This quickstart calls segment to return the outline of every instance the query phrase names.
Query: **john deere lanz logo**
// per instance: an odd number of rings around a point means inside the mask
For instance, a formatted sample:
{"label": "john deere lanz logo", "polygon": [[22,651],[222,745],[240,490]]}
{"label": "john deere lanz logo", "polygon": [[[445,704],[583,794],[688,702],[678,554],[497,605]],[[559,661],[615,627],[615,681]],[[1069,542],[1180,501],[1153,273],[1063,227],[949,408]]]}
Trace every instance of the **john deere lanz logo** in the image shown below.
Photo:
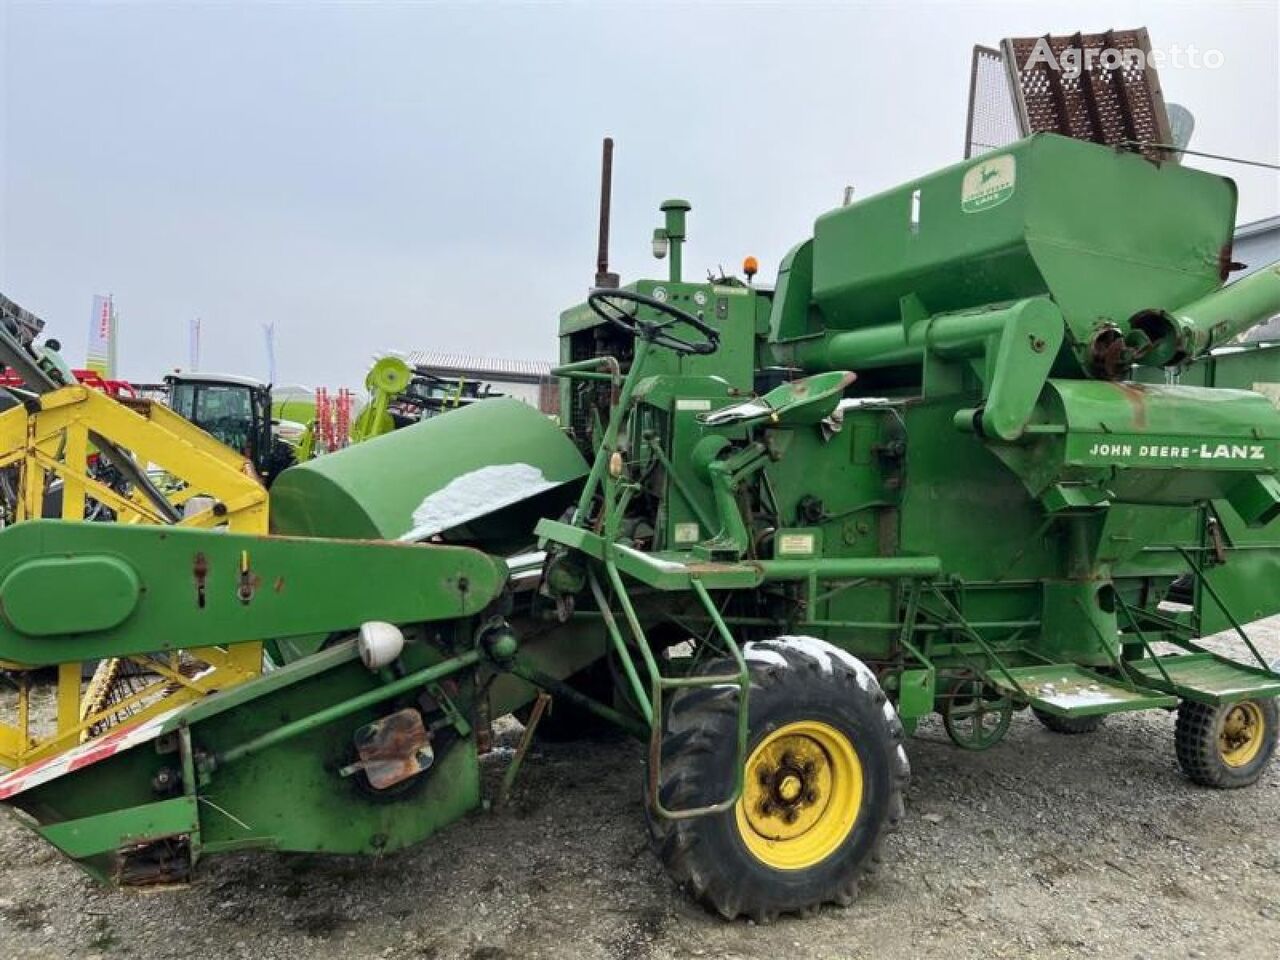
{"label": "john deere lanz logo", "polygon": [[965,173],[962,183],[961,207],[963,212],[970,213],[983,211],[1003,203],[1014,193],[1016,177],[1016,162],[1012,155],[984,159]]}

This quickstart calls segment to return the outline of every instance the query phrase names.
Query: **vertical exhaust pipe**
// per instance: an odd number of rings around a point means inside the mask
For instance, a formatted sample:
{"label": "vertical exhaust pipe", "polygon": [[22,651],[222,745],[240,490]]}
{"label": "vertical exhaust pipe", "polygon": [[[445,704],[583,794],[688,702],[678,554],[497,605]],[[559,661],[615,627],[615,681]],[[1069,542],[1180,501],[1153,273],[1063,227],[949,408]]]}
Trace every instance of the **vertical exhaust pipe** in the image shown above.
{"label": "vertical exhaust pipe", "polygon": [[601,185],[597,263],[594,287],[599,288],[616,288],[619,284],[619,275],[609,272],[609,247],[613,153],[613,138],[607,137],[603,140],[602,153]]}

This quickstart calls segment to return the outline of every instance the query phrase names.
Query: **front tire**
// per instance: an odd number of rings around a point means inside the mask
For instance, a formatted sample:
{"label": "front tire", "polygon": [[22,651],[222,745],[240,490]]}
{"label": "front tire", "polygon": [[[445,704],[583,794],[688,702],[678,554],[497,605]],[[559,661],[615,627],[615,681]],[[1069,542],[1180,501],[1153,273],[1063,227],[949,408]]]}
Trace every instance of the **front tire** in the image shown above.
{"label": "front tire", "polygon": [[[672,878],[699,903],[729,920],[743,914],[765,923],[781,914],[807,911],[830,901],[846,906],[856,897],[859,880],[876,863],[883,834],[897,826],[903,812],[903,791],[909,775],[901,722],[871,671],[856,658],[831,645],[809,637],[783,637],[744,646],[751,675],[748,748],[742,796],[730,811],[688,819],[666,820],[649,811],[651,835],[657,855]],[[735,782],[737,687],[681,689],[672,699],[661,747],[659,798],[669,811],[720,803],[731,794]],[[703,674],[732,675],[736,670],[733,660],[719,659],[704,666]]]}
{"label": "front tire", "polygon": [[1276,750],[1280,716],[1275,699],[1247,700],[1215,707],[1185,700],[1179,706],[1175,737],[1178,764],[1188,778],[1201,785],[1222,789],[1245,787],[1257,782]]}

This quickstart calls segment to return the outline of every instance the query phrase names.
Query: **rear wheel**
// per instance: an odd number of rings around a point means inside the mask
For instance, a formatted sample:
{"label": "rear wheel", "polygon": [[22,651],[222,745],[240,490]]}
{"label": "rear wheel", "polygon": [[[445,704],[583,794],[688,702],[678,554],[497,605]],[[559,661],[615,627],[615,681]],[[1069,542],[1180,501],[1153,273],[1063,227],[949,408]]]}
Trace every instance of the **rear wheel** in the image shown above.
{"label": "rear wheel", "polygon": [[1037,720],[1052,732],[1065,735],[1080,735],[1095,732],[1105,723],[1105,715],[1099,715],[1076,717],[1063,717],[1041,711],[1033,707],[1032,711]]}
{"label": "rear wheel", "polygon": [[[655,851],[674,880],[704,906],[726,918],[746,915],[764,923],[783,913],[807,911],[829,901],[846,905],[855,898],[860,877],[875,864],[883,834],[897,825],[903,812],[902,792],[909,775],[901,722],[869,669],[846,652],[810,637],[784,637],[744,647],[753,680],[749,700],[749,737],[742,796],[730,811],[690,819],[664,820],[649,812]],[[685,689],[672,698],[661,748],[659,794],[663,807],[674,811],[718,803],[731,794],[735,776],[737,688]],[[718,660],[704,666],[704,673],[726,675],[736,672],[732,660]]]}
{"label": "rear wheel", "polygon": [[1215,707],[1185,700],[1178,708],[1175,742],[1179,765],[1188,778],[1202,785],[1218,788],[1236,788],[1252,785],[1258,780],[1276,750],[1279,714],[1275,699],[1247,700]]}

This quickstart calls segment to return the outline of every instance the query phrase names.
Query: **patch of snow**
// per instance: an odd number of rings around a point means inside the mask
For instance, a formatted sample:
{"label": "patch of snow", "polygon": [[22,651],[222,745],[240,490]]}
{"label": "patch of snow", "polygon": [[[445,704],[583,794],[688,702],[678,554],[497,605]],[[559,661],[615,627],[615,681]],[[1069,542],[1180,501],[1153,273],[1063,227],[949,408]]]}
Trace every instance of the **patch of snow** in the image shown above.
{"label": "patch of snow", "polygon": [[622,545],[617,545],[616,549],[624,552],[664,571],[671,572],[683,572],[688,568],[683,564],[672,561]]}
{"label": "patch of snow", "polygon": [[400,537],[401,541],[420,541],[558,486],[558,482],[547,479],[537,467],[522,463],[485,466],[458,476],[442,488],[427,495],[412,513],[412,527]]}
{"label": "patch of snow", "polygon": [[836,659],[855,672],[859,686],[868,693],[879,687],[874,673],[861,660],[844,650],[818,638],[800,635],[788,635],[775,638],[769,642],[794,649],[810,657],[819,663],[825,673],[830,674],[834,669]]}
{"label": "patch of snow", "polygon": [[701,422],[707,425],[716,425],[735,422],[739,420],[750,419],[771,413],[773,408],[760,400],[751,400],[728,406],[700,418]]}
{"label": "patch of snow", "polygon": [[1056,706],[1066,709],[1103,704],[1123,703],[1127,698],[1093,683],[1086,685],[1072,684],[1069,679],[1064,677],[1061,686],[1047,682],[1040,685],[1036,692],[1041,699]]}
{"label": "patch of snow", "polygon": [[786,659],[780,652],[774,651],[753,642],[745,645],[743,652],[744,657],[747,661],[785,667],[789,664]]}
{"label": "patch of snow", "polygon": [[[862,407],[892,406],[896,402],[886,397],[853,397],[841,399],[838,403],[835,412],[840,413],[848,409],[856,409]],[[897,401],[899,405],[903,402]]]}

